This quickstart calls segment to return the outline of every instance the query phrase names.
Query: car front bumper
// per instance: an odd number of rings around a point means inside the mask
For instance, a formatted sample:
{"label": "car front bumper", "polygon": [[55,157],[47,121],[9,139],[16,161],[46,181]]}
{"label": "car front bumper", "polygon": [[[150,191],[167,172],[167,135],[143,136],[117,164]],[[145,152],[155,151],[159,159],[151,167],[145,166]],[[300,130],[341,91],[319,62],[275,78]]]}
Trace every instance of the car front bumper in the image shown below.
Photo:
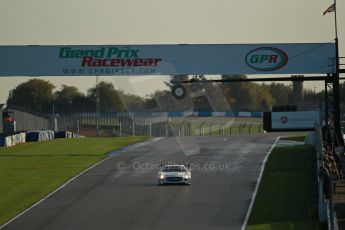
{"label": "car front bumper", "polygon": [[165,178],[163,179],[158,179],[158,184],[162,185],[163,184],[189,184],[191,183],[191,179],[189,177],[188,179],[184,178],[179,179],[173,178]]}

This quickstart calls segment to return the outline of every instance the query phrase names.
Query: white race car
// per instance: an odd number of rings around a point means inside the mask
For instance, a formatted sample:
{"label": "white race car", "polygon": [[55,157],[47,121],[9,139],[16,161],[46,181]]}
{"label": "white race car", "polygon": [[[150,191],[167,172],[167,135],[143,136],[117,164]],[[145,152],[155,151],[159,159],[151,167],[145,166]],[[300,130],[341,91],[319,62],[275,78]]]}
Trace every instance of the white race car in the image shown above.
{"label": "white race car", "polygon": [[164,165],[158,173],[158,185],[169,184],[186,184],[190,185],[191,183],[191,170],[189,169],[184,165]]}

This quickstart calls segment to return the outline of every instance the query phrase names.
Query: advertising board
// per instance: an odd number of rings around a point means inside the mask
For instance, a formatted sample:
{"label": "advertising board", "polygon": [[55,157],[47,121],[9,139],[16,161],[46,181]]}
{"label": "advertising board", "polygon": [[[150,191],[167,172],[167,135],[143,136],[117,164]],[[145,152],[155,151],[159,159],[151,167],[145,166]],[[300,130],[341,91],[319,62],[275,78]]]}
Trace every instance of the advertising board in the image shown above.
{"label": "advertising board", "polygon": [[272,130],[276,130],[274,129],[281,130],[311,130],[315,129],[315,124],[320,124],[320,112],[318,111],[298,111],[294,112],[272,112],[271,115],[271,126]]}
{"label": "advertising board", "polygon": [[0,46],[0,76],[86,76],[147,75],[184,75],[231,74],[302,74],[325,73],[334,73],[335,69],[330,60],[335,57],[335,43],[288,43],[286,44],[244,44],[174,45],[85,45],[21,46]]}

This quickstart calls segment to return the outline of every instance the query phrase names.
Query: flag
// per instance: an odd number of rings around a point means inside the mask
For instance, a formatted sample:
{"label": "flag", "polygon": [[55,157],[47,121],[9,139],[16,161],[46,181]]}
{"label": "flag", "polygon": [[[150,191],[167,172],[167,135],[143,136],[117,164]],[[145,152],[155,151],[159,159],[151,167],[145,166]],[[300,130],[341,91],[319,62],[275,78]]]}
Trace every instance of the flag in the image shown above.
{"label": "flag", "polygon": [[331,12],[335,12],[335,3],[334,3],[324,11],[323,15],[324,15]]}

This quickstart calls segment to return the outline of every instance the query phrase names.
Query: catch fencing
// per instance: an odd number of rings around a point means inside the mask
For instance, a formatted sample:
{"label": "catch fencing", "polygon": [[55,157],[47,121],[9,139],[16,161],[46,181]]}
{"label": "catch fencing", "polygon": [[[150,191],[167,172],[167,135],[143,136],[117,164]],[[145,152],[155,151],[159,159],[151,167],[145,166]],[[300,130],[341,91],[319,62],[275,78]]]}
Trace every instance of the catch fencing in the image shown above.
{"label": "catch fencing", "polygon": [[[264,132],[262,128],[260,117],[263,113],[255,112],[152,112],[142,112],[100,114],[94,113],[80,113],[65,115],[59,114],[54,115],[50,114],[34,114],[26,111],[20,108],[9,108],[14,113],[10,115],[16,120],[16,130],[20,131],[31,130],[67,130],[87,136],[151,136],[155,137],[176,136],[226,136],[250,134],[260,133]],[[0,134],[2,131],[2,123],[0,123]]]}
{"label": "catch fencing", "polygon": [[[125,113],[109,114],[83,113],[69,115],[61,115],[56,117],[56,122],[59,130],[68,130],[88,136],[98,135],[105,136],[152,136],[156,137],[173,136],[225,136],[249,134],[260,133],[264,132],[259,118],[245,118],[241,119],[237,118],[203,117],[203,118],[191,116],[192,117],[170,117],[165,113]],[[54,119],[50,119],[49,126],[54,128]]]}

